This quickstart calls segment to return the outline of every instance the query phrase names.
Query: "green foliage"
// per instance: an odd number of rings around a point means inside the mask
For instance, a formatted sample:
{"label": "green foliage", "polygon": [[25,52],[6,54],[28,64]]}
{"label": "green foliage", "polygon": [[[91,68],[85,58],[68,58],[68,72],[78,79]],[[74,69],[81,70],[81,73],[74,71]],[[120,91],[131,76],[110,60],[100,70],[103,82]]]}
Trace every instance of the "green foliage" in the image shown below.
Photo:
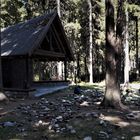
{"label": "green foliage", "polygon": [[131,14],[135,16],[140,16],[139,12],[140,14],[140,4],[138,5],[137,5],[133,3],[134,4],[128,4],[128,9]]}
{"label": "green foliage", "polygon": [[8,0],[2,0],[1,3],[1,27],[3,27],[18,23],[19,22],[23,19],[21,17],[22,13],[22,6],[23,6],[22,2],[21,2],[17,0],[12,0],[14,1]]}

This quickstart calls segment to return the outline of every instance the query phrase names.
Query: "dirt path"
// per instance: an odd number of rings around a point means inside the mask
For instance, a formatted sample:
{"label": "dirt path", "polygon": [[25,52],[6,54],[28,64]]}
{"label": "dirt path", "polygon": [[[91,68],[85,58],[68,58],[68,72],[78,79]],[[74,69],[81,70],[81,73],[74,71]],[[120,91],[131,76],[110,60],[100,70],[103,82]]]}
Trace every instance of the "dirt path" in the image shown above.
{"label": "dirt path", "polygon": [[[83,86],[82,89],[82,93],[77,95],[73,93],[73,87],[70,87],[69,89],[61,91],[48,95],[43,98],[34,100],[29,99],[23,100],[10,101],[9,105],[2,105],[0,108],[0,140],[18,139],[22,139],[24,140],[28,139],[35,140],[83,140],[84,138],[88,138],[98,140],[106,139],[107,140],[130,140],[136,136],[140,136],[140,108],[139,104],[135,105],[135,102],[131,104],[131,99],[129,105],[132,110],[131,114],[112,109],[104,109],[99,107],[99,103],[100,103],[103,97],[102,92],[102,87],[98,88],[99,87],[87,87]],[[14,126],[5,126],[5,122],[11,123],[9,124]]]}
{"label": "dirt path", "polygon": [[38,99],[15,99],[11,101],[10,100],[8,104],[0,104],[0,115],[6,114],[12,111],[16,108],[21,104],[29,105],[34,103],[40,100]]}

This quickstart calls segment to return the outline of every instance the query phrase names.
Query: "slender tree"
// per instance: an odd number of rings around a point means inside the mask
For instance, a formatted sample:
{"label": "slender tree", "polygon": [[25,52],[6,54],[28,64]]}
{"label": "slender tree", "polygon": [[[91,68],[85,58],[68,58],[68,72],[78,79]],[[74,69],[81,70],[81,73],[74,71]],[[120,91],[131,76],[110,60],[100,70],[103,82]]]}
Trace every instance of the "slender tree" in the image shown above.
{"label": "slender tree", "polygon": [[[60,62],[62,61],[58,62],[57,69],[58,67],[58,78],[61,79],[62,77],[62,62]],[[57,12],[60,18],[61,18],[60,5],[60,0],[56,0],[57,4]]]}
{"label": "slender tree", "polygon": [[57,12],[59,16],[60,17],[61,17],[60,6],[60,0],[56,0],[57,4]]}
{"label": "slender tree", "polygon": [[139,71],[140,73],[139,66],[139,59],[138,61],[139,57],[138,58],[139,54],[138,56],[139,49],[138,44],[138,17],[136,15],[135,19],[136,25],[136,68],[137,80],[139,79]]}
{"label": "slender tree", "polygon": [[93,55],[92,57],[93,52],[92,54],[93,47],[92,42],[93,44],[92,39],[92,7],[91,0],[87,0],[87,1],[89,8],[89,35],[90,33],[89,38],[89,76],[90,74],[89,81],[91,83],[93,83],[93,69],[92,65],[93,61]]}
{"label": "slender tree", "polygon": [[125,15],[126,19],[125,32],[125,36],[124,49],[124,53],[125,57],[124,62],[124,83],[127,87],[128,86],[129,80],[129,73],[130,67],[129,52],[129,45],[128,40],[129,36],[128,29],[128,24],[129,20],[128,9],[126,5]]}

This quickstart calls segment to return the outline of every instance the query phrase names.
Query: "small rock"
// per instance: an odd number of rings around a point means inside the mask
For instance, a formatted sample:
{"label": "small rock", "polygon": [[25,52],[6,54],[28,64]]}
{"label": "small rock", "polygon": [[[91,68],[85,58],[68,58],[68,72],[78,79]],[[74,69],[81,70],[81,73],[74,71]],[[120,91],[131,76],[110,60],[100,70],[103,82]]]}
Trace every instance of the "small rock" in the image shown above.
{"label": "small rock", "polygon": [[47,128],[50,130],[52,130],[53,126],[51,125]]}
{"label": "small rock", "polygon": [[60,133],[60,130],[56,130],[56,133]]}
{"label": "small rock", "polygon": [[89,102],[85,101],[84,101],[79,105],[82,106],[89,106]]}
{"label": "small rock", "polygon": [[45,101],[45,98],[41,98],[41,101]]}
{"label": "small rock", "polygon": [[90,136],[88,136],[83,139],[84,140],[92,140],[92,137]]}
{"label": "small rock", "polygon": [[105,127],[107,126],[106,122],[104,120],[100,120],[99,124]]}
{"label": "small rock", "polygon": [[9,122],[4,122],[3,126],[4,125],[6,127],[12,127],[16,125],[16,123],[15,122],[11,122],[7,121]]}
{"label": "small rock", "polygon": [[74,128],[72,126],[68,125],[66,125],[66,127],[68,130],[72,130]]}
{"label": "small rock", "polygon": [[62,133],[63,132],[67,129],[63,127],[64,128],[61,128]]}
{"label": "small rock", "polygon": [[46,111],[50,111],[50,109],[46,107],[44,110]]}
{"label": "small rock", "polygon": [[123,136],[120,138],[123,140],[127,139]]}
{"label": "small rock", "polygon": [[132,113],[128,114],[127,114],[126,118],[127,116],[127,120],[128,119],[134,120],[135,118],[134,114]]}
{"label": "small rock", "polygon": [[61,121],[63,121],[63,117],[62,116],[58,116],[57,118],[56,116],[56,120]]}
{"label": "small rock", "polygon": [[46,100],[45,103],[46,104],[48,104],[50,102]]}
{"label": "small rock", "polygon": [[70,132],[71,134],[75,134],[76,132],[75,128],[74,130],[73,128]]}
{"label": "small rock", "polygon": [[18,128],[18,131],[21,132],[25,132],[25,128]]}
{"label": "small rock", "polygon": [[57,124],[55,124],[54,127],[57,128],[60,126]]}
{"label": "small rock", "polygon": [[131,140],[140,140],[140,136],[135,136],[131,138],[133,139]]}
{"label": "small rock", "polygon": [[42,120],[39,120],[38,124],[41,125],[43,123]]}
{"label": "small rock", "polygon": [[106,132],[102,131],[99,132],[99,137],[104,139],[108,139],[109,137],[109,136]]}

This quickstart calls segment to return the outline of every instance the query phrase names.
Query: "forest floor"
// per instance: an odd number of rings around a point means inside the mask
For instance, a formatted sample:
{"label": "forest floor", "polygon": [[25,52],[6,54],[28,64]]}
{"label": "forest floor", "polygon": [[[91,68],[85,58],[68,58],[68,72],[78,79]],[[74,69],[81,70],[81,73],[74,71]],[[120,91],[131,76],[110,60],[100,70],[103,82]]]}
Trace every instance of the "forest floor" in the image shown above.
{"label": "forest floor", "polygon": [[140,92],[139,90],[140,84],[136,84],[132,85],[128,91],[122,91],[122,102],[130,108],[131,112],[125,112],[113,109],[102,109],[99,105],[103,98],[104,90],[104,84],[97,84],[91,85],[85,84],[81,84],[81,94],[74,94],[74,86],[71,86],[67,89],[51,94],[49,94],[42,98],[36,99],[13,99],[6,105],[0,105],[0,140],[104,140],[140,140]]}

